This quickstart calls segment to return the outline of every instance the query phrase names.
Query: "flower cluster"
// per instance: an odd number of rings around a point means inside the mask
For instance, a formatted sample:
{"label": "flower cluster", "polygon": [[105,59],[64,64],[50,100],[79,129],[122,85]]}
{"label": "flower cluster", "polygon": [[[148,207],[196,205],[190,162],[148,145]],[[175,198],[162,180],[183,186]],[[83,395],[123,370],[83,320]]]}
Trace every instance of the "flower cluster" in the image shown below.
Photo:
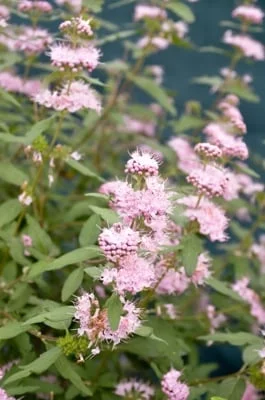
{"label": "flower cluster", "polygon": [[181,382],[179,379],[181,376],[181,372],[176,370],[172,368],[171,370],[164,375],[162,380],[161,383],[163,393],[167,396],[168,400],[187,400],[188,397],[190,392],[189,388],[186,384]]}
{"label": "flower cluster", "polygon": [[139,381],[135,379],[129,379],[131,380],[126,380],[119,382],[117,386],[116,385],[115,394],[116,394],[121,397],[128,398],[135,398],[137,395],[137,399],[142,400],[151,400],[155,393],[154,388],[148,384],[141,381]]}

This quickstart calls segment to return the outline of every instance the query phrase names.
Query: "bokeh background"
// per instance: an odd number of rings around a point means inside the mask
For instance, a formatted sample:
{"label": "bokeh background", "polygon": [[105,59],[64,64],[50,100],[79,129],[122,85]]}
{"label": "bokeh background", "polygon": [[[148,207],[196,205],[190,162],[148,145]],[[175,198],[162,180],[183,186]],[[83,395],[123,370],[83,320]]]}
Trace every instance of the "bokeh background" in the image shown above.
{"label": "bokeh background", "polygon": [[[165,69],[165,73],[164,84],[166,88],[176,91],[176,103],[179,113],[183,108],[185,101],[192,99],[201,101],[205,107],[209,106],[213,99],[207,87],[191,83],[191,77],[206,75],[217,75],[218,70],[223,67],[227,66],[228,59],[221,55],[213,53],[202,53],[198,51],[182,49],[170,46],[167,50],[160,52],[153,56],[149,57],[148,63],[163,65]],[[221,21],[231,21],[231,13],[233,9],[239,2],[234,0],[201,0],[190,4],[196,16],[196,22],[190,25],[189,37],[194,44],[200,47],[211,46],[224,47],[221,42],[224,31],[229,28],[220,25]],[[250,103],[245,101],[241,101],[241,109],[248,127],[248,132],[246,140],[252,151],[258,151],[261,155],[265,154],[265,147],[263,143],[265,139],[265,62],[256,62],[254,63],[240,63],[236,70],[243,73],[250,73],[254,79],[253,86],[260,99],[260,103]],[[130,24],[133,18],[133,14],[135,2],[119,8],[112,8],[114,0],[107,0],[101,17],[118,25]],[[116,44],[110,44],[103,47],[103,61],[112,60],[116,57],[119,58],[122,56],[122,49]],[[260,41],[265,42],[265,32],[253,35]],[[265,10],[265,0],[260,0],[256,3]]]}

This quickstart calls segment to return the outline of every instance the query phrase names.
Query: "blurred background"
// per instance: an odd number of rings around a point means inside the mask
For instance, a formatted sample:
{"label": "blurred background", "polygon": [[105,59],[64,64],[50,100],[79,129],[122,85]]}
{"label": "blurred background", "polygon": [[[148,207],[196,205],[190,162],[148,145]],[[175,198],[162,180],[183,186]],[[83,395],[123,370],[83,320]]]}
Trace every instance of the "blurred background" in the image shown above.
{"label": "blurred background", "polygon": [[[220,68],[227,66],[228,59],[221,55],[214,53],[204,53],[194,50],[188,50],[170,46],[167,50],[156,53],[154,56],[149,57],[148,64],[154,64],[163,65],[165,70],[164,81],[164,86],[176,92],[176,106],[180,114],[186,101],[191,99],[198,100],[206,107],[210,105],[213,100],[213,96],[209,91],[209,87],[191,83],[191,77],[206,75],[217,75]],[[189,26],[190,30],[188,36],[197,47],[214,46],[226,48],[221,43],[224,31],[230,28],[220,25],[220,21],[231,21],[231,12],[239,2],[234,0],[201,0],[190,4],[196,16],[196,22]],[[260,98],[260,103],[250,103],[242,100],[240,108],[243,114],[248,127],[248,131],[246,140],[251,150],[264,154],[265,126],[265,62],[245,63],[241,62],[237,68],[240,73],[246,73],[252,75],[254,79],[253,84],[255,91]],[[102,18],[121,26],[132,21],[135,3],[130,4],[117,8],[112,8],[113,4],[113,0],[107,0],[103,13],[101,14]],[[103,47],[103,61],[112,60],[116,57],[119,58],[122,56],[122,49],[116,44],[110,44]],[[265,32],[253,35],[259,40],[265,43]],[[265,10],[265,0],[260,0],[256,3]]]}

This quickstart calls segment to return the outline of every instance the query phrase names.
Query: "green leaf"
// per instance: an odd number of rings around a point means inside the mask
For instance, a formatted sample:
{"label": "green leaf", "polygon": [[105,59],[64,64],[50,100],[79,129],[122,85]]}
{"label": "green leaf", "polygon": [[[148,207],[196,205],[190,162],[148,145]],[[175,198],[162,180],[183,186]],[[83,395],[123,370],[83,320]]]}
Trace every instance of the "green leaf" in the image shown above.
{"label": "green leaf", "polygon": [[11,184],[18,185],[16,186],[20,186],[24,183],[23,182],[28,180],[28,179],[27,175],[18,168],[8,162],[0,162],[0,179],[1,179]]}
{"label": "green leaf", "polygon": [[85,176],[86,176],[97,179],[98,180],[102,182],[105,180],[99,176],[84,165],[77,161],[72,159],[67,159],[66,162],[66,164],[80,173]]}
{"label": "green leaf", "polygon": [[252,344],[254,345],[247,346],[244,350],[242,355],[244,363],[250,365],[252,365],[258,363],[260,359],[260,357],[258,353],[258,351],[263,349],[264,346],[262,345]]}
{"label": "green leaf", "polygon": [[7,392],[8,394],[13,396],[18,395],[22,395],[24,394],[38,392],[39,390],[39,386],[28,386],[22,385],[24,386],[19,386],[12,388],[8,388]]}
{"label": "green leaf", "polygon": [[14,106],[20,109],[21,109],[21,104],[16,100],[14,96],[4,90],[5,89],[0,88],[0,99],[2,99],[6,102],[9,103]]}
{"label": "green leaf", "polygon": [[223,83],[223,79],[218,76],[202,76],[193,79],[192,82],[199,84],[212,86],[216,86],[218,87]]}
{"label": "green leaf", "polygon": [[20,202],[16,199],[10,199],[2,204],[0,207],[0,227],[1,227],[11,222],[19,215],[23,208]]}
{"label": "green leaf", "polygon": [[28,214],[27,213],[26,218],[28,226],[28,231],[29,235],[33,238],[33,243],[34,247],[35,247],[45,254],[49,255],[54,255],[58,254],[58,250],[57,249],[53,243],[50,237],[40,225],[37,220]]}
{"label": "green leaf", "polygon": [[64,302],[69,299],[72,295],[81,285],[83,280],[84,272],[83,268],[79,268],[77,269],[76,269],[69,275],[64,283],[62,290],[62,294],[61,297],[63,302]]}
{"label": "green leaf", "polygon": [[230,83],[224,87],[223,86],[222,92],[231,94],[231,93],[236,95],[240,98],[246,100],[250,102],[257,103],[261,100],[260,99],[248,86],[243,86],[241,82],[240,82],[234,81],[236,82]]}
{"label": "green leaf", "polygon": [[128,77],[130,80],[134,82],[134,84],[144,91],[152,97],[167,111],[172,115],[176,115],[176,111],[175,108],[172,103],[170,98],[166,93],[164,89],[163,89],[158,85],[152,79],[144,77],[135,76],[129,73]]}
{"label": "green leaf", "polygon": [[143,326],[143,325],[138,328],[137,329],[135,332],[136,335],[144,337],[151,337],[151,336],[153,333],[153,328],[148,326]]}
{"label": "green leaf", "polygon": [[263,345],[263,339],[259,337],[249,333],[245,332],[239,332],[235,333],[216,333],[204,336],[200,336],[199,339],[201,340],[217,342],[227,342],[233,345],[237,346],[241,346],[249,344],[255,344],[259,345],[261,342]]}
{"label": "green leaf", "polygon": [[241,400],[244,392],[245,390],[245,380],[242,378],[239,377],[235,378],[230,378],[223,380],[219,387],[219,394],[223,397],[228,400]]}
{"label": "green leaf", "polygon": [[198,257],[203,250],[202,247],[202,242],[200,238],[196,235],[195,234],[191,234],[191,235],[184,236],[181,242],[182,250],[182,262],[186,272],[188,276],[191,276],[196,268],[198,259]]}
{"label": "green leaf", "polygon": [[173,12],[178,16],[185,21],[189,23],[191,23],[195,21],[195,17],[190,7],[185,4],[178,1],[176,2],[171,2],[168,4],[166,4],[166,8],[167,8]]}
{"label": "green leaf", "polygon": [[21,323],[17,322],[10,322],[4,326],[0,328],[0,340],[4,340],[8,339],[13,338],[30,329],[30,327],[29,326],[25,326]]}
{"label": "green leaf", "polygon": [[112,330],[115,331],[118,329],[119,324],[121,315],[122,315],[123,307],[119,297],[117,293],[113,293],[109,299],[107,300],[106,305],[105,303],[107,309],[108,321]]}
{"label": "green leaf", "polygon": [[58,270],[66,266],[75,264],[91,259],[98,257],[101,253],[99,247],[95,246],[89,246],[91,247],[86,247],[74,250],[58,258],[51,262],[41,261],[37,263],[32,265],[28,277],[31,278],[35,277],[47,271],[51,271]]}
{"label": "green leaf", "polygon": [[97,41],[97,45],[100,46],[101,46],[107,43],[111,43],[118,40],[125,39],[132,36],[136,35],[136,31],[134,30],[126,30],[128,31],[123,31],[111,34],[112,35],[107,35],[102,39]]}
{"label": "green leaf", "polygon": [[113,223],[119,222],[119,218],[118,214],[114,211],[110,209],[106,208],[103,208],[95,206],[89,206],[89,207],[94,213],[98,215],[110,225],[115,224]]}
{"label": "green leaf", "polygon": [[10,376],[5,382],[6,385],[28,376],[32,373],[40,374],[47,370],[50,366],[54,364],[59,357],[60,357],[62,353],[61,349],[57,347],[54,347],[42,354],[35,360],[31,363],[27,365],[19,367],[23,370]]}
{"label": "green leaf", "polygon": [[25,140],[25,144],[29,144],[33,142],[36,138],[44,132],[48,130],[50,127],[55,118],[55,115],[53,115],[53,116],[47,119],[40,121],[33,125],[31,129],[26,133]]}
{"label": "green leaf", "polygon": [[63,378],[68,380],[80,391],[84,394],[88,396],[91,396],[92,394],[91,390],[87,387],[80,377],[74,369],[72,365],[63,354],[60,358],[56,361],[55,366],[60,374]]}
{"label": "green leaf", "polygon": [[36,315],[23,323],[23,326],[26,326],[30,324],[44,323],[47,324],[54,322],[60,322],[64,323],[66,321],[71,320],[74,313],[74,307],[70,306],[61,306],[49,311]]}
{"label": "green leaf", "polygon": [[212,277],[208,279],[206,283],[211,287],[218,292],[235,300],[241,302],[243,302],[243,300],[240,296],[227,286],[227,284]]}
{"label": "green leaf", "polygon": [[204,120],[201,118],[196,117],[191,115],[183,115],[176,123],[175,121],[173,125],[172,123],[175,132],[180,133],[178,132],[183,132],[188,130],[200,128],[204,126],[205,124]]}
{"label": "green leaf", "polygon": [[[95,243],[97,239],[100,232],[100,228],[101,218],[96,214],[90,217],[84,224],[81,230],[79,237],[79,242],[82,247]],[[0,216],[1,218],[1,213]]]}
{"label": "green leaf", "polygon": [[102,274],[104,268],[100,267],[91,266],[93,267],[89,267],[84,270],[86,274],[93,278],[94,279],[99,279]]}

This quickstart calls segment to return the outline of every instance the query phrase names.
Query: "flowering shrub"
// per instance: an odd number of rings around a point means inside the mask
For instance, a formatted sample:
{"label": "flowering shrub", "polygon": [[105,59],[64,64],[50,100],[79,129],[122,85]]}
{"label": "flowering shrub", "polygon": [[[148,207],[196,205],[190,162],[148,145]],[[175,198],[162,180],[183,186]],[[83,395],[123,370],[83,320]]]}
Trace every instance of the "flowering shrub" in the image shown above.
{"label": "flowering shrub", "polygon": [[[265,203],[264,188],[256,171],[248,166],[249,151],[244,139],[248,126],[240,110],[240,101],[258,101],[251,85],[252,76],[235,72],[239,63],[265,60],[264,46],[251,34],[260,30],[264,15],[254,0],[246,0],[231,9],[232,22],[227,23],[220,48],[208,47],[202,51],[216,52],[227,58],[225,67],[215,75],[195,77],[194,83],[210,86],[211,105],[207,110],[197,101],[186,102],[182,115],[177,115],[173,93],[163,86],[164,66],[150,64],[150,56],[171,46],[177,64],[177,48],[196,49],[189,33],[189,24],[194,22],[196,13],[195,0],[157,0],[136,3],[130,27],[126,29],[103,20],[100,13],[104,7],[103,0],[6,1],[0,7],[0,59],[1,147],[0,178],[2,182],[0,213],[1,264],[0,269],[0,400],[33,399],[157,400],[194,400],[202,398],[214,400],[261,400],[265,384],[264,302],[265,236],[260,233],[265,225]],[[241,369],[222,377],[216,363],[205,363],[200,356],[203,350],[219,343],[237,346],[242,357]],[[124,54],[118,59],[104,60],[104,44],[121,41]],[[149,105],[136,103],[135,89],[142,91],[151,100]],[[110,5],[117,8],[134,1],[116,1]]]}

